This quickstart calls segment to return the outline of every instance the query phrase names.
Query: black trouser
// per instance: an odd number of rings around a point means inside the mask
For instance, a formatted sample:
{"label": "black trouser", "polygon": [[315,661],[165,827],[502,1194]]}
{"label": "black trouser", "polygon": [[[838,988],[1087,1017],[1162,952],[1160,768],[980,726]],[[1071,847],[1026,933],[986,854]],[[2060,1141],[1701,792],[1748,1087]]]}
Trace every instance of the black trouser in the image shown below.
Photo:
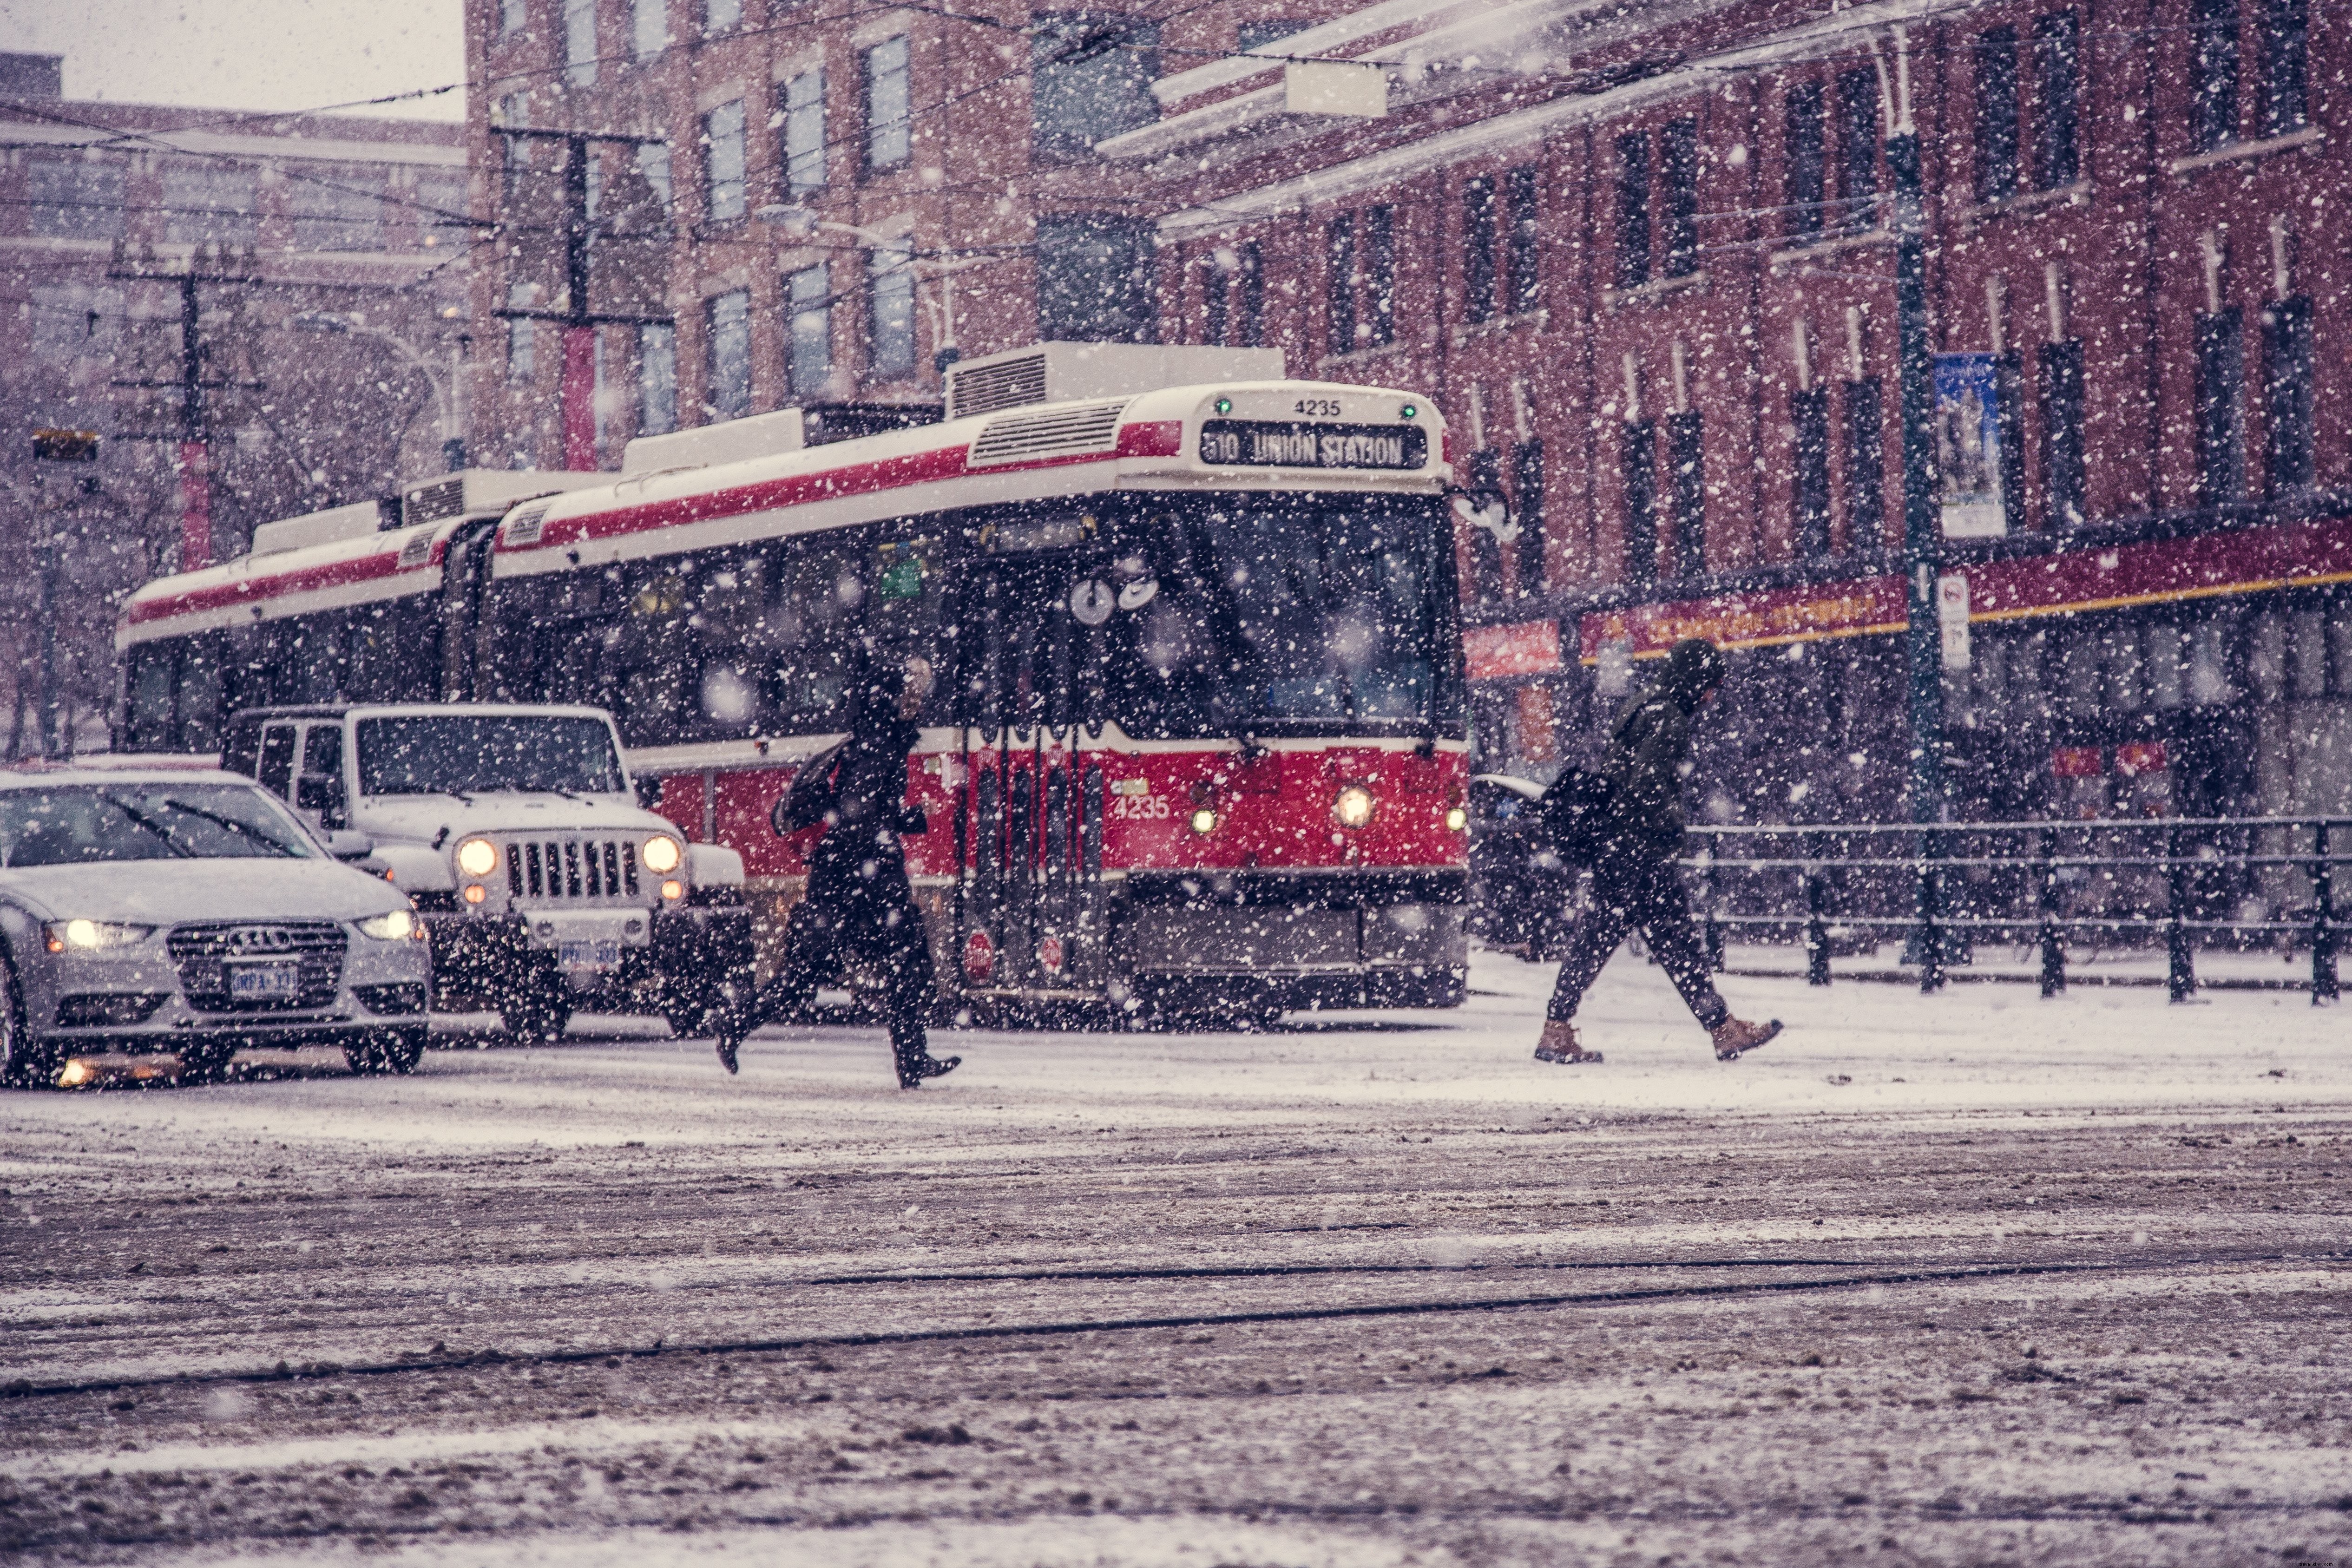
{"label": "black trouser", "polygon": [[1577,921],[1547,1015],[1553,1021],[1571,1019],[1584,994],[1630,930],[1640,929],[1683,999],[1701,1024],[1712,1030],[1729,1016],[1729,1009],[1711,985],[1711,966],[1692,927],[1685,893],[1673,862],[1629,844],[1606,846],[1594,865],[1591,906]]}
{"label": "black trouser", "polygon": [[795,906],[789,920],[786,961],[775,978],[761,990],[743,1033],[770,1019],[789,1018],[807,1006],[819,986],[854,967],[877,974],[883,979],[885,1006],[895,1059],[902,1070],[928,1054],[927,1018],[936,994],[933,967],[921,912],[910,902],[845,900],[824,909],[813,897]]}

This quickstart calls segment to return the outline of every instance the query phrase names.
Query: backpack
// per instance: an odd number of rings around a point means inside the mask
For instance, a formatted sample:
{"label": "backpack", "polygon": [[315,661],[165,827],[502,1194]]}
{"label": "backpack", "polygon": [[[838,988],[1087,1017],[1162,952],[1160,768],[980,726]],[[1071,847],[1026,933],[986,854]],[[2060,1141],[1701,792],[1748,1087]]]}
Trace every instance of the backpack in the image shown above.
{"label": "backpack", "polygon": [[1605,776],[1571,766],[1565,768],[1536,803],[1536,822],[1544,837],[1569,864],[1591,864],[1598,855],[1603,832],[1615,798],[1615,784]]}

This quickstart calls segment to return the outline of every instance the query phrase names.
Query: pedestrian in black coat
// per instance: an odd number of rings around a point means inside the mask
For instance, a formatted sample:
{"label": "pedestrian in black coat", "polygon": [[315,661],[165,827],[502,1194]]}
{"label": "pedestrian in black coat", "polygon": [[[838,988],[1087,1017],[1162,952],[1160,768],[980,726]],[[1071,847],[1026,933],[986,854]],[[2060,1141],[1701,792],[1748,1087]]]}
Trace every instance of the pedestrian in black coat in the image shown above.
{"label": "pedestrian in black coat", "polygon": [[928,1051],[927,1019],[935,998],[935,978],[926,929],[907,873],[903,836],[928,831],[923,810],[907,804],[908,760],[920,733],[916,719],[931,685],[929,664],[918,659],[877,666],[859,689],[848,738],[834,750],[813,759],[779,804],[774,826],[783,835],[823,824],[825,831],[808,857],[808,893],[790,915],[785,966],[747,1009],[719,1030],[718,1054],[731,1073],[742,1039],[764,1020],[793,1016],[807,1005],[819,986],[854,968],[881,978],[896,1071],[901,1088],[913,1088],[958,1066],[960,1057],[934,1058]]}
{"label": "pedestrian in black coat", "polygon": [[1540,1061],[1563,1064],[1601,1061],[1601,1053],[1583,1049],[1571,1020],[1586,990],[1631,929],[1643,931],[1650,948],[1698,1021],[1710,1031],[1718,1059],[1728,1061],[1771,1040],[1782,1027],[1777,1019],[1761,1026],[1736,1019],[1711,982],[1712,966],[1692,929],[1687,897],[1674,862],[1680,854],[1685,828],[1682,802],[1683,771],[1689,757],[1691,719],[1719,690],[1727,671],[1720,651],[1704,639],[1687,639],[1674,646],[1657,680],[1626,708],[1612,729],[1608,757],[1598,771],[1608,783],[1608,806],[1595,830],[1591,906],[1578,921],[1535,1055]]}

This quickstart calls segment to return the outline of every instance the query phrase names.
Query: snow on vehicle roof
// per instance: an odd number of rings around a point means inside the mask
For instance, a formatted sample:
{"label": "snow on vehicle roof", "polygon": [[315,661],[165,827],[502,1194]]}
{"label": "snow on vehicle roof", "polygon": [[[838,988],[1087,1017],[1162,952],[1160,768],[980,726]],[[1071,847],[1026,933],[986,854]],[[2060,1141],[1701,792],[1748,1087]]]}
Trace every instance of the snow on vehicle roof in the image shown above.
{"label": "snow on vehicle roof", "polygon": [[372,602],[438,590],[447,541],[464,519],[448,519],[297,549],[241,557],[215,567],[154,580],[130,595],[118,620],[116,644],[119,649],[157,635],[172,635]]}
{"label": "snow on vehicle roof", "polygon": [[252,786],[251,779],[224,770],[209,758],[193,759],[181,765],[156,758],[124,758],[120,766],[94,758],[51,761],[32,760],[0,767],[0,789],[51,788],[60,785],[119,786],[123,784],[201,782]]}
{"label": "snow on vehicle roof", "polygon": [[[612,486],[576,490],[519,506],[500,528],[495,570],[509,576],[839,527],[955,507],[1073,497],[1134,482],[1202,481],[1185,437],[1221,397],[1315,395],[1368,411],[1388,403],[1391,422],[1406,407],[1431,435],[1423,469],[1378,476],[1431,485],[1443,474],[1442,419],[1426,399],[1402,390],[1293,381],[1236,381],[1166,388],[1053,404],[1024,404],[961,419],[719,465],[628,476]],[[1309,485],[1334,487],[1364,481],[1366,475],[1316,467],[1280,475],[1264,467],[1215,473],[1218,487]]]}

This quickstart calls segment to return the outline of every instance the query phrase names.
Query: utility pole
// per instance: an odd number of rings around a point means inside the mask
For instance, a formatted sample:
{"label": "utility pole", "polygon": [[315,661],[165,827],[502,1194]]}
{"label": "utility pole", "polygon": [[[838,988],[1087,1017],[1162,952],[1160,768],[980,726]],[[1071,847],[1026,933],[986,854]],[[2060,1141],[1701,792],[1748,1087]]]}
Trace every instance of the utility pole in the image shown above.
{"label": "utility pole", "polygon": [[[1933,344],[1927,313],[1923,181],[1920,148],[1913,110],[1907,36],[1897,26],[1885,151],[1893,187],[1899,410],[1902,425],[1905,570],[1906,581],[1912,818],[1927,830],[1946,821],[1943,666],[1937,597],[1942,556],[1936,467]],[[1930,863],[1941,857],[1940,833],[1922,831],[1918,836],[1921,951],[1916,954],[1923,992],[1943,985],[1943,957],[1937,917],[1942,873]],[[1885,66],[1882,56],[1879,66],[1884,91]]]}
{"label": "utility pole", "polygon": [[588,208],[590,148],[599,144],[646,145],[666,143],[664,137],[534,129],[502,129],[496,133],[515,140],[533,139],[558,141],[563,149],[560,227],[563,243],[562,286],[554,309],[502,306],[492,312],[502,318],[549,321],[562,328],[562,368],[561,388],[563,425],[563,466],[584,472],[596,467],[593,398],[595,328],[604,325],[669,325],[675,319],[667,314],[598,312],[590,309],[592,220]]}
{"label": "utility pole", "polygon": [[[64,541],[63,506],[45,506],[37,521],[43,530],[39,544],[37,573],[38,619],[40,640],[40,693],[37,713],[40,734],[40,754],[46,759],[70,756],[70,737],[66,721],[58,666],[57,600]],[[45,428],[34,432],[34,455],[37,463],[94,464],[99,457],[100,437],[94,431]],[[94,481],[84,479],[81,488],[94,488]]]}
{"label": "utility pole", "polygon": [[[199,286],[204,284],[248,283],[257,280],[256,258],[250,246],[241,259],[226,246],[194,246],[185,268],[173,269],[159,263],[152,246],[142,246],[136,262],[131,260],[124,242],[117,240],[109,274],[110,279],[175,283],[180,299],[180,376],[173,381],[115,380],[115,387],[179,391],[178,467],[182,501],[182,570],[193,570],[210,565],[213,559],[209,474],[209,421],[205,392],[227,388],[233,383],[205,379],[205,350],[201,333]],[[235,383],[255,389],[260,382]]]}

